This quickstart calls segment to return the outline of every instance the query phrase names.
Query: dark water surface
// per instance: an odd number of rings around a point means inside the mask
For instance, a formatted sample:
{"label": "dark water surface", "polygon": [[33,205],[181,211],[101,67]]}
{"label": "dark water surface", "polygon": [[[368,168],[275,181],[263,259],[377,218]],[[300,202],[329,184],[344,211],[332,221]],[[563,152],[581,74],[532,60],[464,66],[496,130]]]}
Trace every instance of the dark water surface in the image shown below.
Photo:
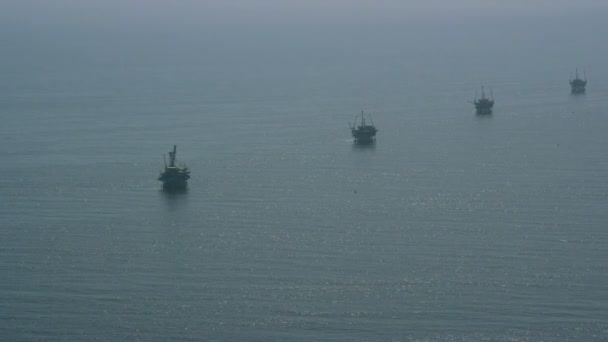
{"label": "dark water surface", "polygon": [[[536,33],[521,33],[538,24],[531,20],[517,29],[505,21],[488,33],[471,23],[437,28],[420,24],[425,41],[403,27],[404,35],[375,31],[366,36],[315,36],[290,42],[288,33],[269,39],[261,31],[259,44],[221,44],[208,38],[135,37],[94,35],[6,35],[0,86],[0,336],[7,340],[143,340],[289,340],[608,341],[608,82],[607,51],[597,26],[585,25],[586,39],[577,40],[555,20]],[[179,158],[193,170],[188,192],[166,195],[156,180],[163,156],[176,143]],[[360,149],[352,145],[347,124],[362,109],[372,112],[379,131],[377,145]],[[497,105],[492,116],[475,116],[469,102],[481,84],[492,85]],[[568,75],[578,64],[587,69],[590,78],[586,96],[569,96]],[[502,40],[481,53],[468,38],[479,28],[481,37],[499,36]]]}

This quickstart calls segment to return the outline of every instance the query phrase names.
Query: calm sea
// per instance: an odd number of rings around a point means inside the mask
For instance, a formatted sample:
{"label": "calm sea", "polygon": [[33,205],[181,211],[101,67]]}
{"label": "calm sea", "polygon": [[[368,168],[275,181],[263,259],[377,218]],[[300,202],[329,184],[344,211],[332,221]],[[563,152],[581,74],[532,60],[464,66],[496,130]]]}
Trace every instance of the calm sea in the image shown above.
{"label": "calm sea", "polygon": [[[576,29],[563,25],[567,17],[399,23],[310,26],[294,23],[281,30],[268,23],[218,32],[178,30],[163,34],[125,27],[114,30],[9,30],[1,34],[0,77],[0,338],[9,341],[192,341],[196,340],[389,341],[608,341],[608,55],[602,18],[587,16]],[[156,180],[165,154],[176,144],[179,158],[193,173],[187,193],[165,194]],[[347,124],[362,110],[371,113],[380,133],[374,147],[354,147]],[[481,86],[491,87],[497,104],[493,116],[476,116],[470,103]],[[588,73],[588,92],[581,96],[569,95],[568,76],[578,67]]]}

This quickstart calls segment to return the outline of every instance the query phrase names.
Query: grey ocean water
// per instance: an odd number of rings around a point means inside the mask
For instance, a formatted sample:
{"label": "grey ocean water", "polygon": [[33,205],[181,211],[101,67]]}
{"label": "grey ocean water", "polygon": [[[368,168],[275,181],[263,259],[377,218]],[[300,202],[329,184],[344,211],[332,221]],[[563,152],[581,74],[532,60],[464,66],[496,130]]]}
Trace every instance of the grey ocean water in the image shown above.
{"label": "grey ocean water", "polygon": [[[136,27],[71,31],[64,27],[4,30],[0,68],[0,335],[4,341],[133,340],[151,341],[234,340],[608,341],[608,134],[608,53],[603,15],[560,16],[369,23],[347,23],[345,27],[328,23],[251,23],[239,28],[218,24],[220,33],[185,26],[173,31],[149,31]],[[193,170],[188,193],[164,194],[156,180],[165,153],[178,144],[178,158]],[[377,145],[365,149],[353,146],[347,125],[361,109],[372,113],[379,132]],[[492,87],[496,101],[494,115],[476,117],[469,102],[482,84]],[[577,66],[588,71],[588,93],[577,97],[569,95],[568,76]],[[563,24],[571,19],[580,22],[575,31]]]}

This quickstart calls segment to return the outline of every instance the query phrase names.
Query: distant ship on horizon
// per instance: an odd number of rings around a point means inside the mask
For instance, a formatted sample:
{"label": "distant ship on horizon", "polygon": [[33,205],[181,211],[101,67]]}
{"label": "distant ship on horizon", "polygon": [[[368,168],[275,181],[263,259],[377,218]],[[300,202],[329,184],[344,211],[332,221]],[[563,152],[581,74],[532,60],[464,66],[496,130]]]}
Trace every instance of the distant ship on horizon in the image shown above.
{"label": "distant ship on horizon", "polygon": [[169,151],[169,162],[168,166],[165,158],[164,163],[164,170],[157,179],[163,183],[162,185],[164,190],[185,190],[187,186],[187,181],[190,177],[190,173],[189,169],[185,166],[181,167],[176,166],[176,145],[174,145],[173,151]]}
{"label": "distant ship on horizon", "polygon": [[581,94],[585,93],[585,88],[587,83],[586,74],[585,72],[585,79],[580,78],[578,73],[578,69],[576,69],[575,76],[575,78],[570,77],[569,83],[571,87],[571,93],[574,94]]}
{"label": "distant ship on horizon", "polygon": [[490,98],[486,97],[484,88],[482,85],[481,95],[481,97],[478,101],[477,97],[477,95],[472,103],[475,105],[476,114],[491,114],[493,109],[494,101],[494,100],[491,88],[490,91]]}
{"label": "distant ship on horizon", "polygon": [[368,114],[371,124],[367,124],[364,112],[361,110],[361,117],[360,122],[357,116],[353,125],[350,125],[352,135],[354,139],[355,144],[371,144],[375,142],[375,137],[378,130],[373,123],[372,116]]}

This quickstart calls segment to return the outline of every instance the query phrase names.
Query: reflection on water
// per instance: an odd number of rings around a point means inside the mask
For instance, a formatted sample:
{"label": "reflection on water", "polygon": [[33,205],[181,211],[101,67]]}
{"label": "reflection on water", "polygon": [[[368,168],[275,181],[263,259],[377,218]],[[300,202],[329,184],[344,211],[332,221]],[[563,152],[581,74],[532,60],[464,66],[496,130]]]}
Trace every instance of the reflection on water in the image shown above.
{"label": "reflection on water", "polygon": [[479,114],[481,113],[475,113],[475,117],[478,119],[489,119],[493,118],[493,117],[492,113],[485,113]]}
{"label": "reflection on water", "polygon": [[354,142],[352,145],[353,149],[356,150],[371,150],[375,149],[376,145],[376,140],[369,142]]}
{"label": "reflection on water", "polygon": [[576,93],[570,92],[570,97],[573,98],[577,99],[582,98],[584,98],[586,93],[584,92],[580,93]]}
{"label": "reflection on water", "polygon": [[173,211],[178,209],[186,203],[188,196],[188,187],[183,189],[160,189],[159,191],[160,195],[164,201],[170,211]]}

